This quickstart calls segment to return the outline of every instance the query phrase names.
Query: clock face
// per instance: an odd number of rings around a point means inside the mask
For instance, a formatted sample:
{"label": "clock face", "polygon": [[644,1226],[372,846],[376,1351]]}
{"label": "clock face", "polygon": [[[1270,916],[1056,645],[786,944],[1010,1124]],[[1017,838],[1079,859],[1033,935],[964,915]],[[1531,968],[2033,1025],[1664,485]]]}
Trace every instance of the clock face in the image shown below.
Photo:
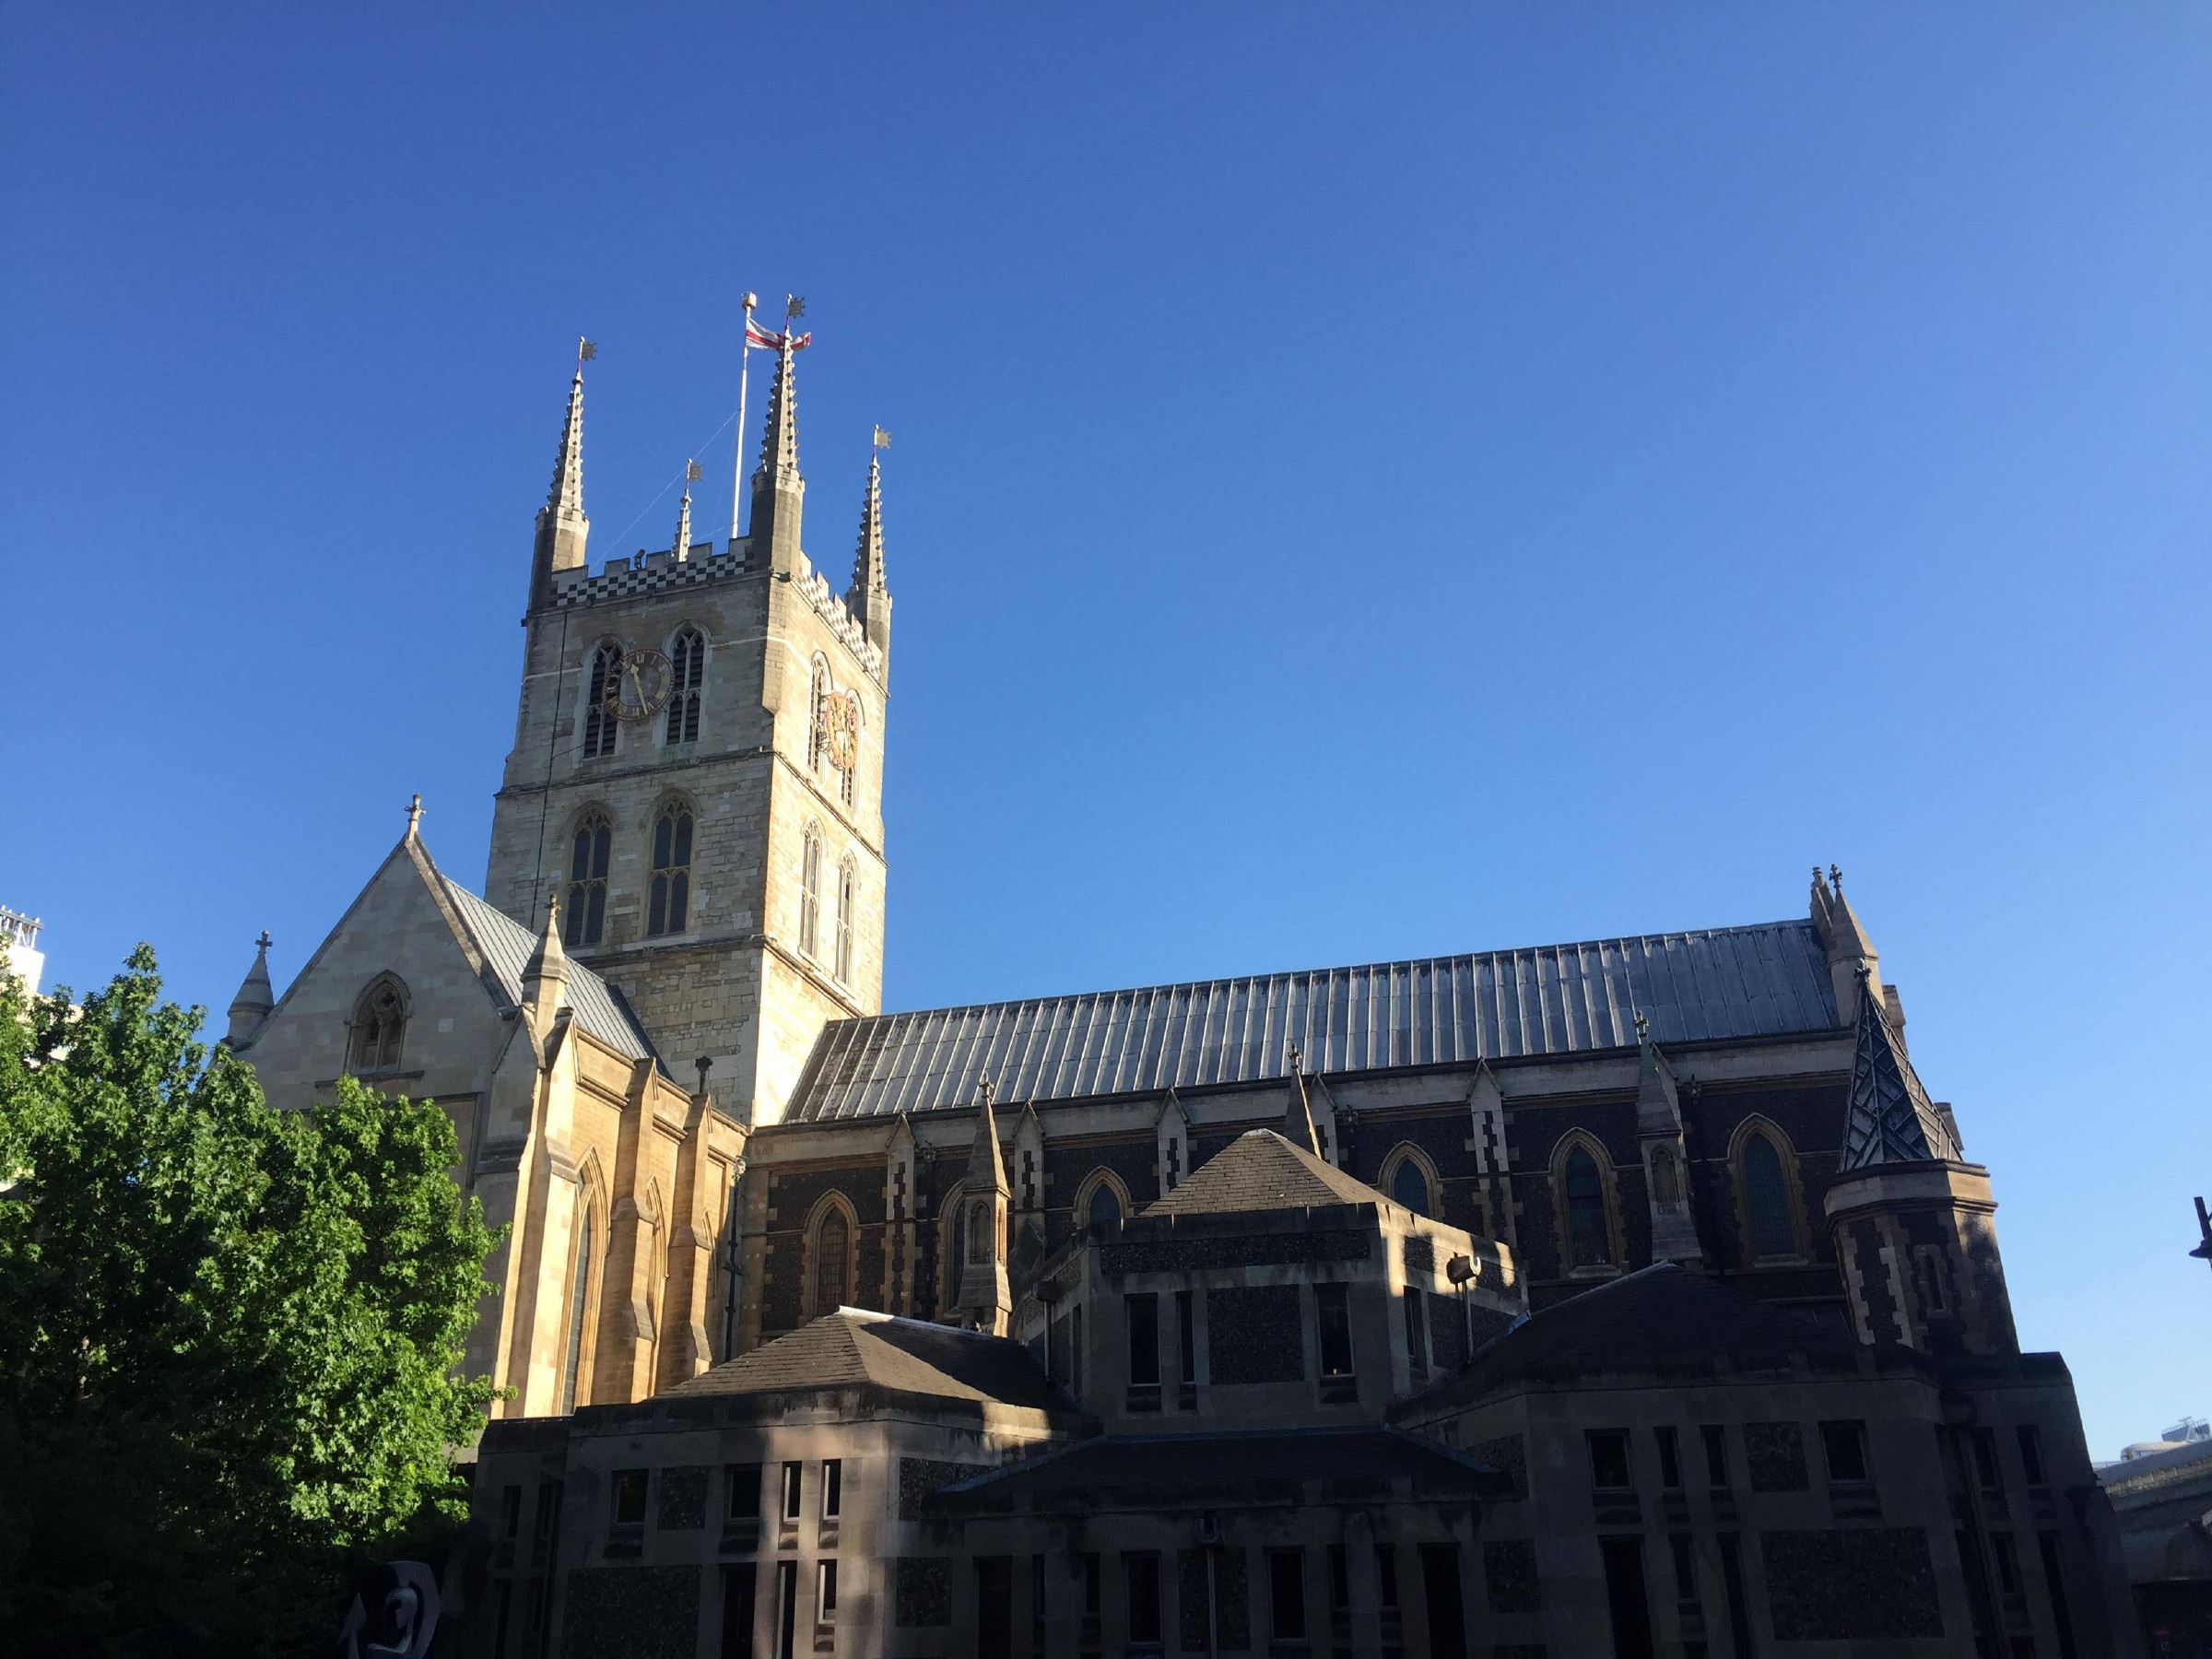
{"label": "clock face", "polygon": [[620,722],[637,722],[652,717],[665,706],[674,686],[670,660],[657,650],[642,649],[627,653],[616,665],[602,699],[606,712]]}
{"label": "clock face", "polygon": [[851,771],[856,760],[858,747],[858,711],[855,701],[848,695],[832,693],[825,696],[822,714],[828,757],[841,771]]}

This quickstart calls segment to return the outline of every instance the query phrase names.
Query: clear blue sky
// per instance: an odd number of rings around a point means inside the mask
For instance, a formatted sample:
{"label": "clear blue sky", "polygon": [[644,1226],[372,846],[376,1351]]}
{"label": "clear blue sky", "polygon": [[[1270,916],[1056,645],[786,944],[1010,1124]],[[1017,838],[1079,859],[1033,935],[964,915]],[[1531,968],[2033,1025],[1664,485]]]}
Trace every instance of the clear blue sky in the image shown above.
{"label": "clear blue sky", "polygon": [[2206,542],[2212,502],[2212,16],[2204,6],[1258,6],[138,7],[13,6],[0,25],[0,527],[13,704],[1,730],[0,900],[47,919],[51,979],[85,986],[150,938],[184,998],[226,1005],[265,924],[287,979],[390,845],[418,789],[436,855],[473,886],[512,722],[525,571],[575,335],[594,335],[585,478],[595,559],[667,542],[684,457],[725,478],[740,289],[806,294],[816,335],[799,387],[811,548],[834,571],[848,559],[871,422],[888,426],[888,567],[898,606],[889,782],[891,1006],[1771,919],[1799,912],[1811,864],[1834,860],[1907,1003],[1919,1067],[1994,1172],[2024,1339],[2066,1350],[2100,1454],[2211,1404],[2212,1272],[2185,1257],[2206,1162]]}

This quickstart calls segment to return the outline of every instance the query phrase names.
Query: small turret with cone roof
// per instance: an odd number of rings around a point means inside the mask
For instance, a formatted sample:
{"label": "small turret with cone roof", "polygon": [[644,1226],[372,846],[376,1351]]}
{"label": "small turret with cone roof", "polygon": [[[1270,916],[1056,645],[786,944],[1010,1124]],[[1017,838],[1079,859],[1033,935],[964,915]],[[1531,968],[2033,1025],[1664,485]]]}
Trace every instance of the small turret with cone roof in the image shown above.
{"label": "small turret with cone roof", "polygon": [[[796,346],[791,325],[787,321],[771,391],[759,461],[752,476],[748,562],[787,575],[796,571],[800,550],[805,484],[797,460],[794,366]],[[786,307],[793,316],[803,303],[794,298]]]}
{"label": "small turret with cone roof", "polygon": [[548,900],[546,923],[536,946],[524,967],[522,978],[523,1005],[541,1027],[566,1006],[571,970],[559,935],[559,892]]}
{"label": "small turret with cone roof", "polygon": [[1012,1307],[1006,1253],[1011,1194],[996,1132],[992,1082],[986,1077],[978,1083],[978,1120],[969,1162],[962,1179],[959,1201],[966,1207],[965,1225],[955,1232],[965,1241],[965,1259],[959,1265],[959,1288],[956,1305],[964,1323],[980,1331],[1003,1335],[1006,1331]]}
{"label": "small turret with cone roof", "polygon": [[587,339],[579,339],[576,365],[547,503],[537,513],[530,603],[534,609],[550,598],[553,573],[586,567],[589,524],[582,508],[582,364],[596,355],[596,347]]}
{"label": "small turret with cone roof", "polygon": [[266,955],[272,942],[265,929],[257,939],[255,959],[228,1010],[229,1027],[224,1041],[234,1048],[245,1042],[276,1005]]}
{"label": "small turret with cone roof", "polygon": [[878,426],[875,432],[851,585],[845,598],[847,608],[862,624],[866,636],[883,656],[887,679],[892,600],[888,591],[885,571],[882,523],[880,451],[888,446],[888,434]]}

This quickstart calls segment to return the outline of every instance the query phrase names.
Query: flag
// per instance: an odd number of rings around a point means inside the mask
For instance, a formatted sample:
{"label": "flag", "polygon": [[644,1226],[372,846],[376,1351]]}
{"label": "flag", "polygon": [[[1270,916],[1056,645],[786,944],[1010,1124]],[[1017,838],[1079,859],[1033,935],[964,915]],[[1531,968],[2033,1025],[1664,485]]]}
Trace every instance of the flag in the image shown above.
{"label": "flag", "polygon": [[888,449],[891,443],[891,438],[888,430],[879,426],[874,426],[873,446],[877,449]]}
{"label": "flag", "polygon": [[788,338],[790,350],[803,350],[811,344],[811,332],[794,336],[770,332],[748,319],[746,327],[746,345],[749,347],[780,350],[784,349]]}

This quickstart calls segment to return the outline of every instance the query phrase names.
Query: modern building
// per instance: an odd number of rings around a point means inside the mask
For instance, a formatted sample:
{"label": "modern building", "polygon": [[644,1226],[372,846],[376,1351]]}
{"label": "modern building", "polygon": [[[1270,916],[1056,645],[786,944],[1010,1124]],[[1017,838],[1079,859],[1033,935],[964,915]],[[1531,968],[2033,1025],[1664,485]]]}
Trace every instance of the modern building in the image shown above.
{"label": "modern building", "polygon": [[45,955],[37,947],[42,926],[41,922],[0,904],[0,968],[16,980],[26,996],[35,996],[40,993]]}
{"label": "modern building", "polygon": [[2053,1655],[2136,1653],[2110,1508],[2088,1465],[2063,1362],[2018,1349],[1988,1176],[1912,1068],[1902,1000],[1831,865],[1794,917],[1544,946],[919,1011],[881,1010],[889,618],[879,469],[866,476],[850,584],[837,594],[803,548],[793,341],[777,361],[747,535],[693,542],[688,494],[670,548],[590,567],[582,500],[582,372],[574,377],[529,578],[523,681],[482,898],[439,871],[412,808],[401,841],[279,999],[262,950],[231,1011],[230,1041],[279,1103],[306,1106],[347,1075],[440,1100],[460,1131],[459,1183],[510,1229],[469,1362],[515,1390],[482,1441],[474,1547],[453,1599],[481,1654],[896,1653],[1662,1653]]}

